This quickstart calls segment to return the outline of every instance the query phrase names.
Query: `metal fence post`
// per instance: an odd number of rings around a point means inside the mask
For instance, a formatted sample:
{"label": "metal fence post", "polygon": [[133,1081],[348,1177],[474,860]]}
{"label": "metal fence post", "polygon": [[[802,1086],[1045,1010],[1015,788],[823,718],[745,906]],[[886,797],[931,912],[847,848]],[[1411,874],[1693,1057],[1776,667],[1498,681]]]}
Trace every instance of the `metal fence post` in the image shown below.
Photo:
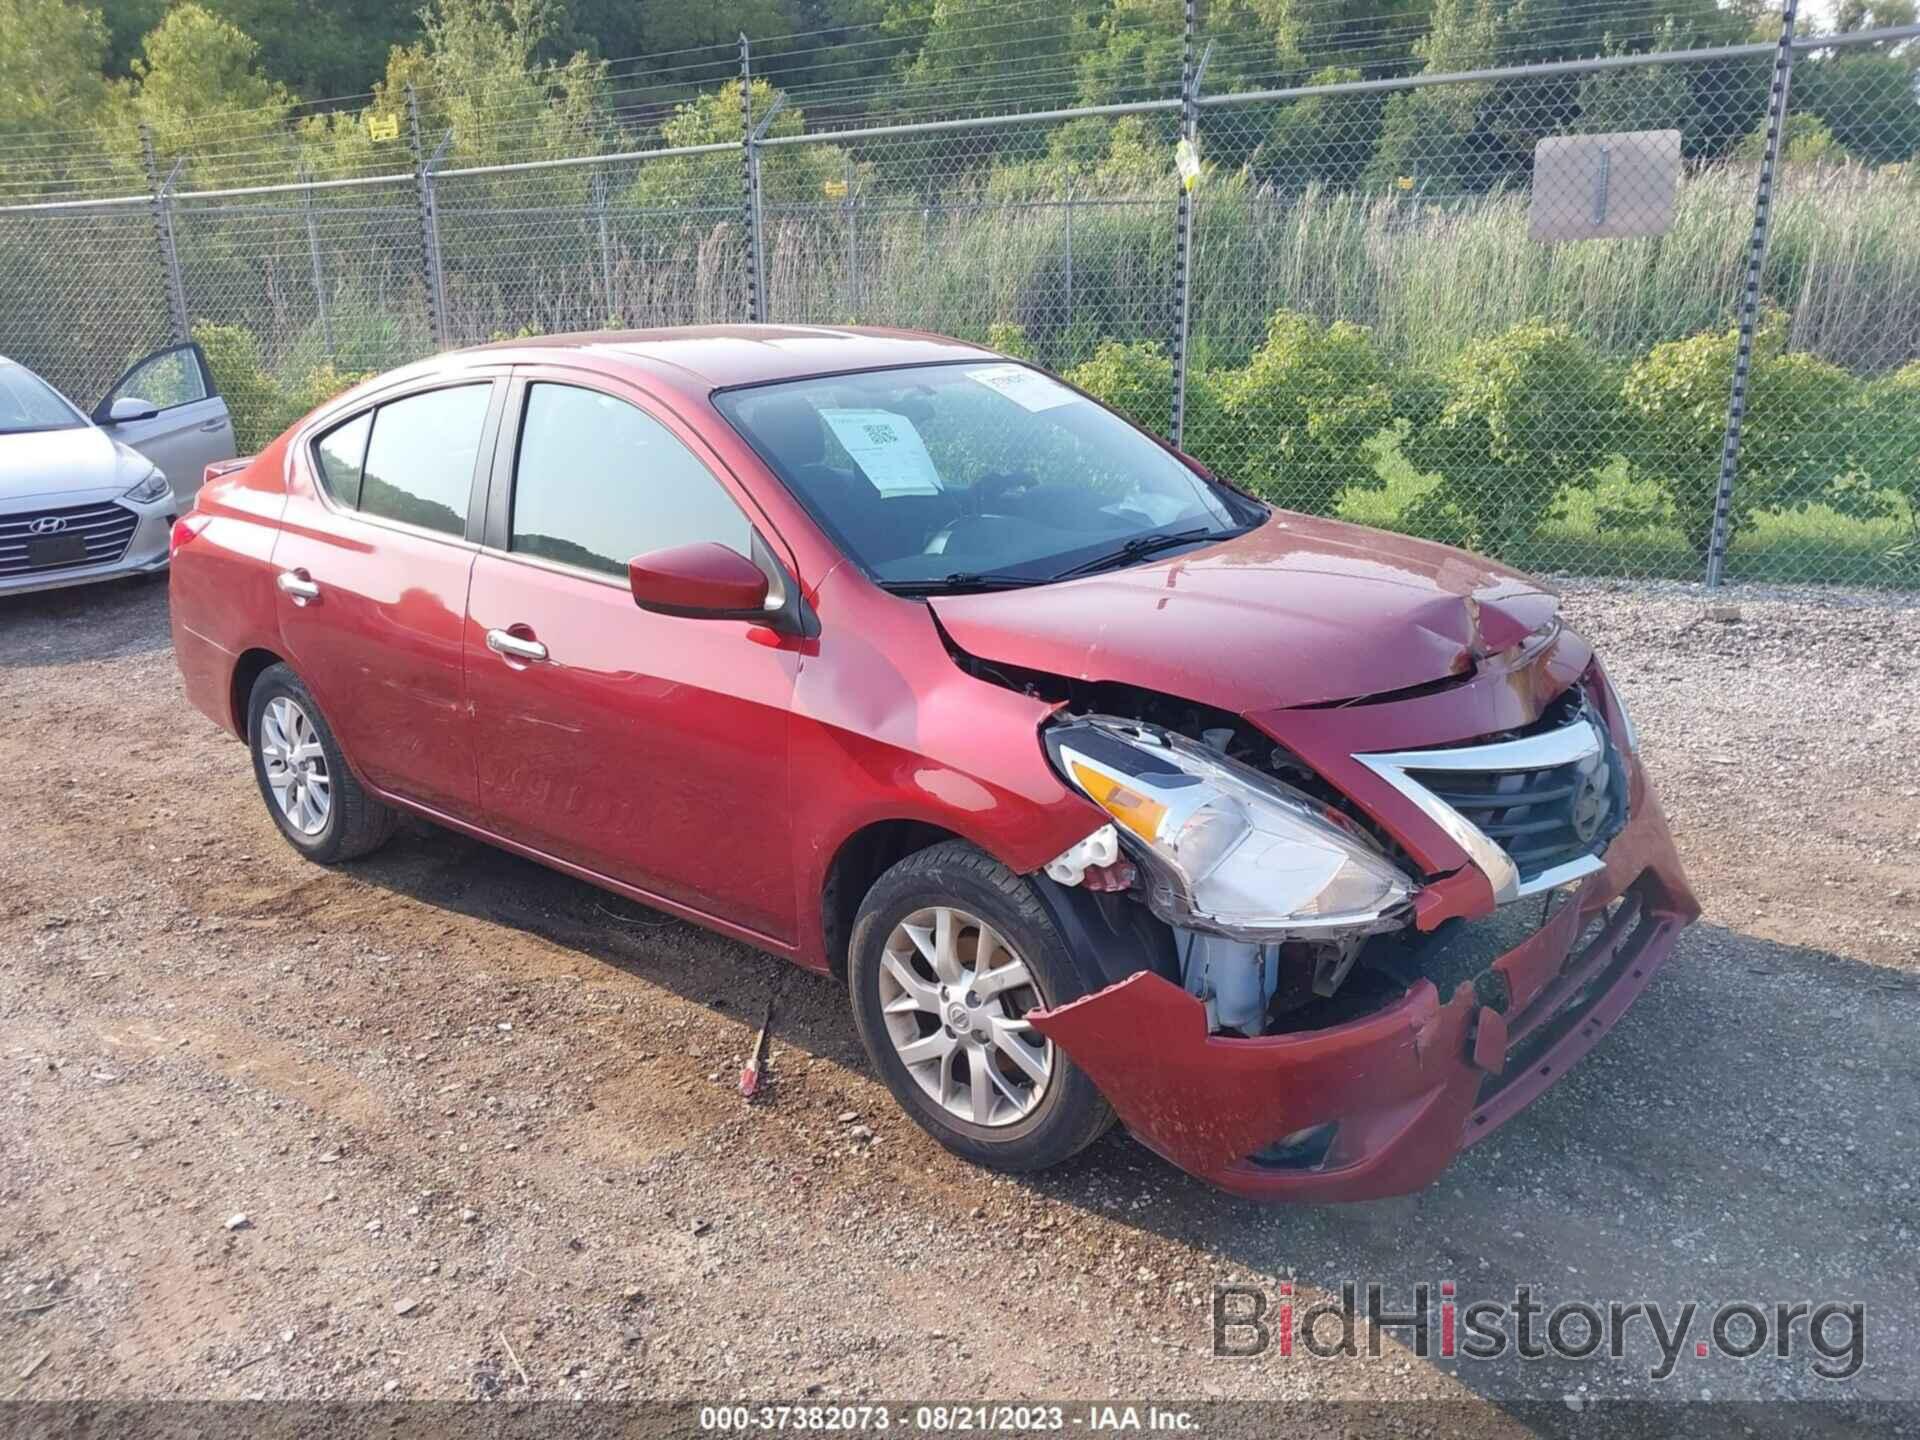
{"label": "metal fence post", "polygon": [[[314,212],[311,184],[302,193],[304,222],[308,244],[312,280],[316,298],[317,316],[327,357],[330,363],[336,359],[336,347],[328,309],[322,255]],[[301,177],[303,181],[311,181],[311,174],[302,166]]]}
{"label": "metal fence post", "polygon": [[853,159],[850,152],[846,158],[844,181],[845,188],[844,221],[847,250],[847,298],[849,319],[857,321],[859,317],[860,293],[857,230],[857,202],[855,194],[855,175]]}
{"label": "metal fence post", "polygon": [[172,340],[177,344],[185,344],[191,336],[172,214],[172,190],[185,159],[176,160],[164,181],[160,178],[150,127],[143,121],[138,128],[143,162],[152,198],[150,204],[155,233],[158,260],[165,280]]}
{"label": "metal fence post", "polygon": [[1753,227],[1749,245],[1744,290],[1740,298],[1739,327],[1716,498],[1706,563],[1705,584],[1716,589],[1722,582],[1731,526],[1731,505],[1737,474],[1764,260],[1770,231],[1773,186],[1783,144],[1794,59],[1794,32],[1798,0],[1785,0],[1768,107],[1766,139],[1755,195]]}
{"label": "metal fence post", "polygon": [[596,224],[606,322],[611,326],[619,314],[613,296],[612,255],[608,221],[609,183],[604,172],[596,170],[592,176],[591,201]]}
{"label": "metal fence post", "polygon": [[[1189,360],[1194,208],[1194,192],[1181,177],[1177,219],[1175,283],[1176,328],[1173,343],[1173,387],[1170,442],[1178,448],[1183,440]],[[1197,101],[1202,78],[1212,48],[1211,41],[1196,65],[1193,55],[1196,24],[1196,0],[1186,0],[1184,11],[1184,43],[1181,104],[1181,134],[1188,145],[1197,144]]]}
{"label": "metal fence post", "polygon": [[744,225],[747,242],[745,259],[746,267],[748,319],[756,323],[764,322],[766,315],[764,288],[764,255],[758,156],[752,110],[750,43],[743,31],[739,36],[743,163],[742,173]]}
{"label": "metal fence post", "polygon": [[423,252],[423,264],[429,314],[430,331],[436,348],[445,349],[449,344],[449,328],[440,251],[438,217],[433,171],[452,137],[451,128],[430,158],[425,151],[421,131],[417,92],[409,81],[405,89],[409,126],[409,144],[414,162]]}
{"label": "metal fence post", "polygon": [[1070,328],[1073,322],[1074,280],[1073,265],[1074,193],[1073,187],[1069,185],[1065,199],[1064,214],[1064,289],[1065,319],[1063,328]]}

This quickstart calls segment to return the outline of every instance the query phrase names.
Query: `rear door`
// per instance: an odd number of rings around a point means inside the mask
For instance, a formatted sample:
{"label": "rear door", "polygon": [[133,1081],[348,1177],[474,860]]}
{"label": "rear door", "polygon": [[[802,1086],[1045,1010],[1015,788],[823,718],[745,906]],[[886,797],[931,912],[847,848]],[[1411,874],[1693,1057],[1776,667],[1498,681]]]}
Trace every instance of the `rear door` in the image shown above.
{"label": "rear door", "polygon": [[191,505],[207,465],[236,455],[234,432],[226,403],[220,396],[198,344],[185,344],[158,351],[135,363],[111,388],[92,417],[115,439],[142,453],[166,474],[183,509]]}
{"label": "rear door", "polygon": [[482,802],[488,826],[507,838],[782,942],[795,935],[787,766],[791,698],[800,656],[753,622],[672,617],[638,610],[625,577],[628,559],[651,550],[698,541],[716,541],[752,558],[755,524],[696,435],[669,412],[608,377],[556,368],[517,372],[499,443],[486,540],[471,582],[467,636],[468,687]]}
{"label": "rear door", "polygon": [[288,502],[274,551],[280,631],[291,662],[309,685],[356,771],[378,788],[472,823],[477,820],[477,792],[463,681],[462,630],[481,517],[475,486],[481,486],[506,383],[501,375],[481,372],[440,378],[386,396],[310,437],[292,460]]}

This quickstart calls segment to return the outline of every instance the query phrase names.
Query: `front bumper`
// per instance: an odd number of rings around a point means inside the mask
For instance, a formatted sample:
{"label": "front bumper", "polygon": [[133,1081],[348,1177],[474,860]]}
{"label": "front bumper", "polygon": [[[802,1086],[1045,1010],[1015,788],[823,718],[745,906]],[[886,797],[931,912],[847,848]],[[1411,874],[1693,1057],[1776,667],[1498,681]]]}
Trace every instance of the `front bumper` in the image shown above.
{"label": "front bumper", "polygon": [[[108,559],[89,564],[73,564],[37,569],[0,567],[0,596],[53,590],[163,572],[168,568],[171,525],[179,506],[171,488],[154,501],[143,504],[131,501],[115,490],[45,497],[41,508],[90,506],[115,507],[132,515],[134,522],[123,549]],[[0,513],[0,525],[10,517]],[[21,515],[38,512],[22,509]]]}
{"label": "front bumper", "polygon": [[[1431,980],[1421,979],[1385,1008],[1324,1030],[1250,1038],[1209,1035],[1203,1004],[1174,983],[1145,971],[1066,1006],[1027,1017],[1090,1075],[1133,1135],[1180,1168],[1234,1193],[1258,1200],[1320,1202],[1369,1199],[1415,1191],[1431,1182],[1460,1150],[1489,1134],[1566,1072],[1619,1020],[1668,956],[1677,933],[1699,915],[1656,798],[1637,766],[1632,818],[1605,854],[1605,868],[1589,876],[1537,931],[1443,1001]],[[1331,1122],[1337,1127],[1324,1157],[1309,1169],[1262,1165],[1249,1157],[1285,1136]]]}

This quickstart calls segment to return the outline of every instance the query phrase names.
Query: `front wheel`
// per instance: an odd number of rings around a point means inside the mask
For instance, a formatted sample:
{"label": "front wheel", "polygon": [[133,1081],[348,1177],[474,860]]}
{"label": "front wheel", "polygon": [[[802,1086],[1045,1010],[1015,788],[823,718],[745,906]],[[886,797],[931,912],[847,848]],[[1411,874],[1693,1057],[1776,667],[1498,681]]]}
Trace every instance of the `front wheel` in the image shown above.
{"label": "front wheel", "polygon": [[1026,882],[971,845],[954,840],[911,855],[880,876],[854,919],[848,977],[857,1025],[869,1057],[903,1108],[941,1144],[973,1162],[1005,1171],[1032,1171],[1063,1161],[1099,1137],[1112,1122],[1112,1113],[1088,1077],[1025,1019],[1028,1011],[1065,1004],[1085,993],[1064,943]]}

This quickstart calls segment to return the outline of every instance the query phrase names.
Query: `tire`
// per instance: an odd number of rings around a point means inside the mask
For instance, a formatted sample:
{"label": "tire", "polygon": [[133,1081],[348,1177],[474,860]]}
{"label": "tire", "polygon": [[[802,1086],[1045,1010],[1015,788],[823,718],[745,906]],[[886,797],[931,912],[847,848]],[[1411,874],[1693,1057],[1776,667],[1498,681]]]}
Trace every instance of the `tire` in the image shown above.
{"label": "tire", "polygon": [[[876,880],[855,917],[849,951],[848,979],[856,1022],[870,1060],[903,1109],[942,1146],[977,1164],[1008,1172],[1034,1171],[1062,1162],[1100,1137],[1114,1121],[1111,1110],[1090,1079],[1059,1050],[1023,1028],[1024,1010],[1065,1004],[1087,993],[1077,965],[1027,882],[969,843],[950,840],[903,859]],[[938,913],[948,911],[951,954],[961,964],[943,991],[933,953],[940,950]],[[962,920],[982,922],[1001,938],[981,957],[979,931]],[[997,988],[984,994],[950,982],[957,974]],[[1044,1084],[1020,1060],[1046,1058]],[[1029,984],[1009,984],[1014,962],[1022,962]]]}
{"label": "tire", "polygon": [[[398,813],[366,793],[354,775],[320,709],[296,672],[279,662],[264,670],[255,681],[248,702],[248,742],[256,780],[269,814],[290,844],[309,860],[329,865],[359,858],[385,845],[397,825]],[[309,767],[291,793],[305,792],[309,800],[290,811],[280,798],[287,788],[276,789],[275,777],[285,777],[289,767],[275,756],[284,754],[296,740],[309,758],[301,762]],[[313,757],[307,747],[317,742],[320,754]]]}

